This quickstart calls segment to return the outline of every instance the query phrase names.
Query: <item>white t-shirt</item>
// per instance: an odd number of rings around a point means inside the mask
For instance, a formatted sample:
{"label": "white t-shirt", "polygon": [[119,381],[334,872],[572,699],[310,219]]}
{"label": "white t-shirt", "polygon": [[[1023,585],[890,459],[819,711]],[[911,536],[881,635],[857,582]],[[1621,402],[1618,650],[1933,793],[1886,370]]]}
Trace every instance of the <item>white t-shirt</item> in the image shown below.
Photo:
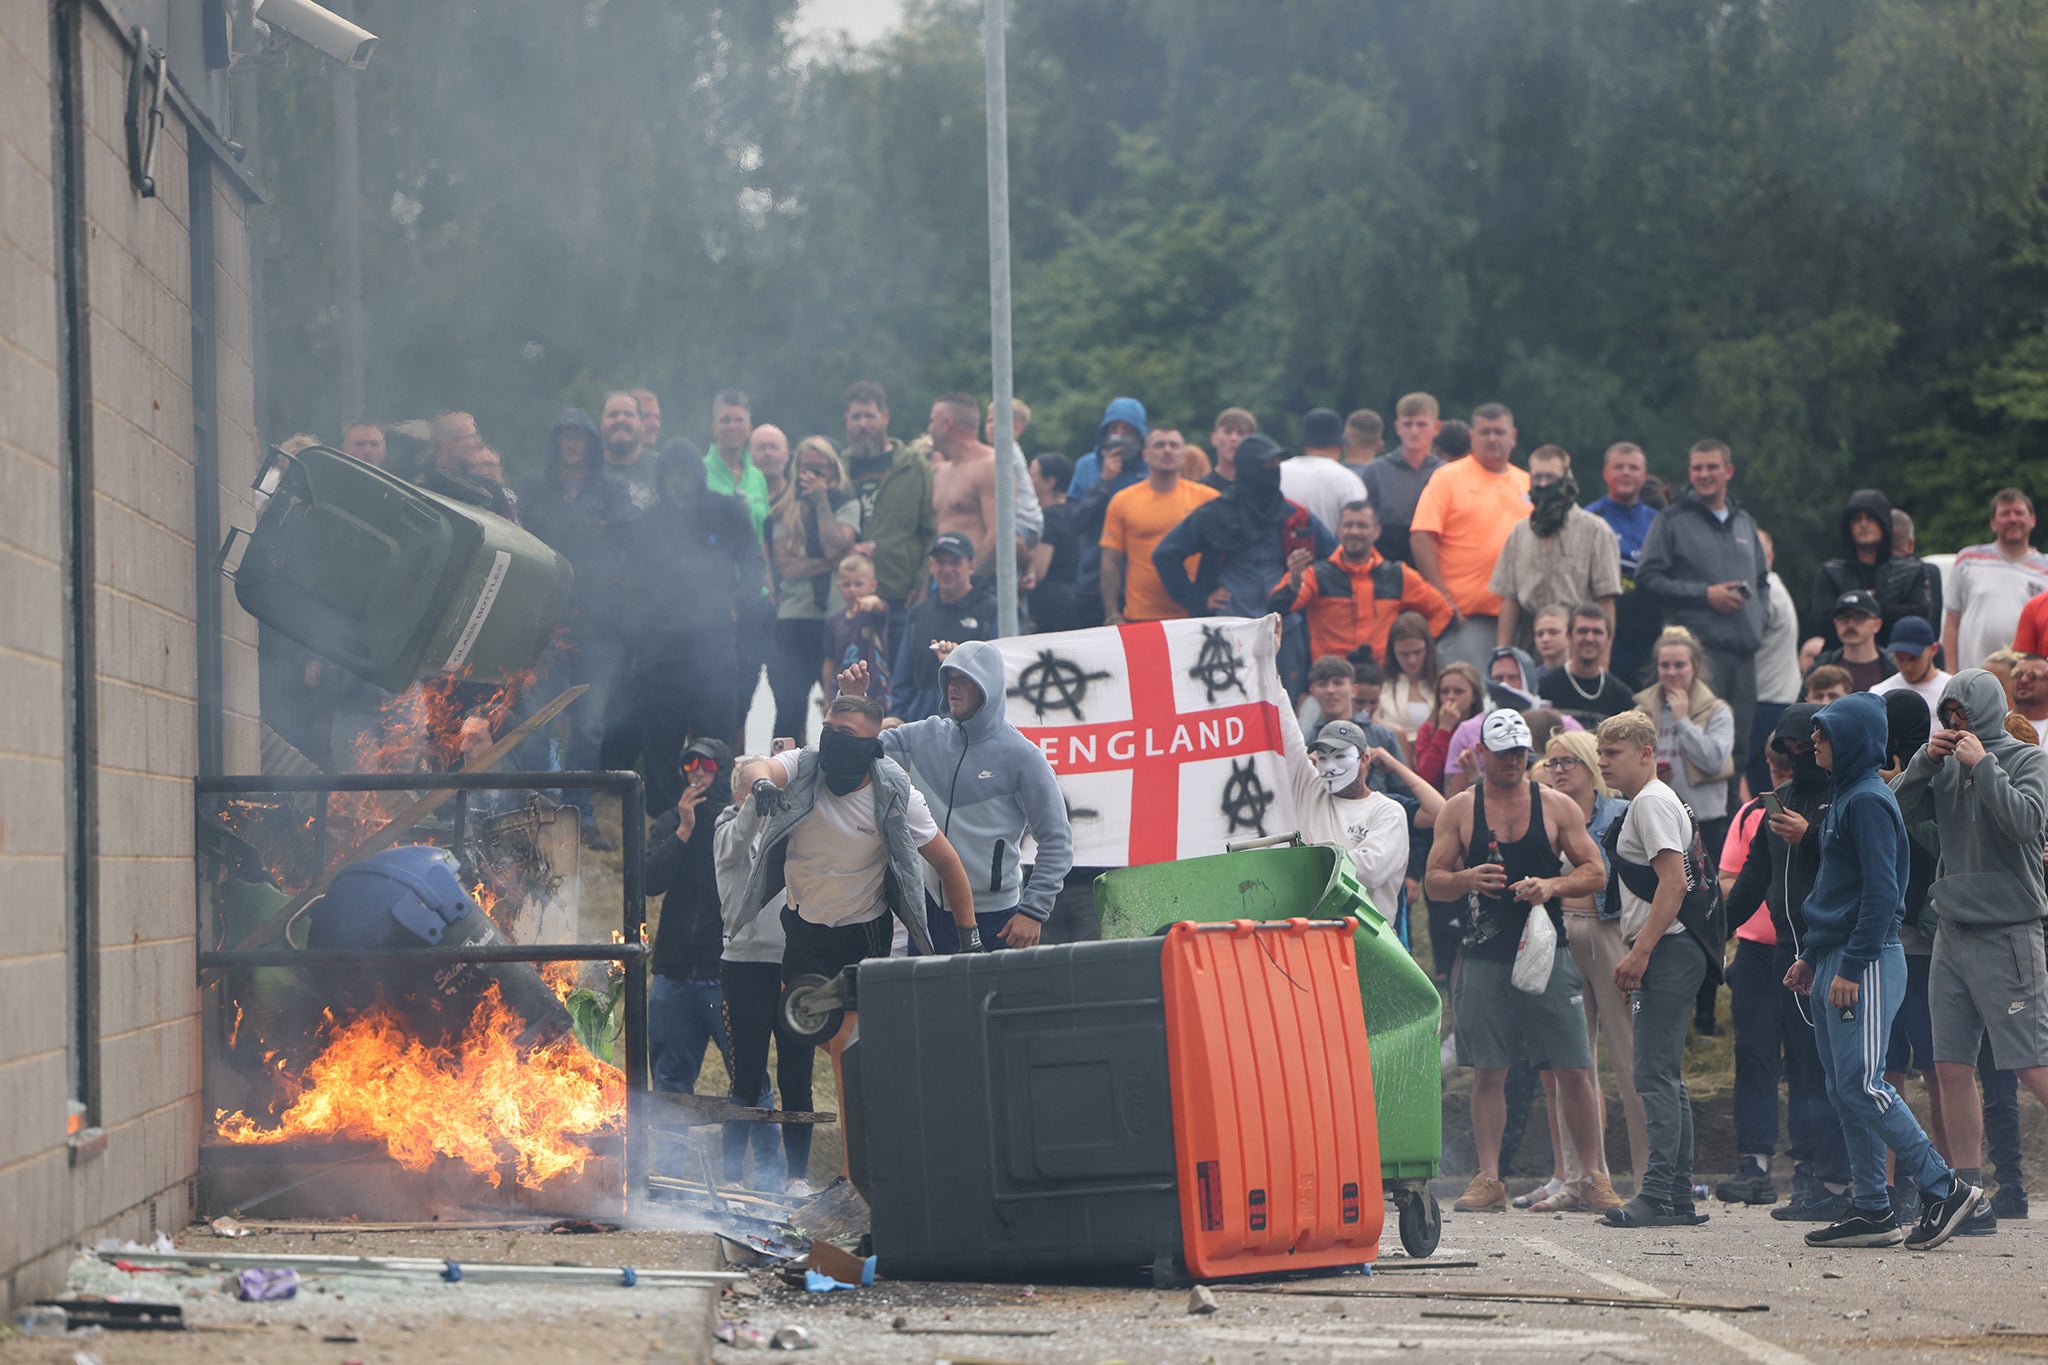
{"label": "white t-shirt", "polygon": [[1292,790],[1295,815],[1301,834],[1310,843],[1333,845],[1344,850],[1373,905],[1391,922],[1397,911],[1409,853],[1408,820],[1405,809],[1384,794],[1370,790],[1361,798],[1342,798],[1332,795],[1317,775],[1294,716],[1281,709],[1283,767]]}
{"label": "white t-shirt", "polygon": [[[1617,843],[1617,856],[1631,863],[1651,866],[1657,853],[1668,850],[1684,854],[1691,842],[1691,824],[1683,804],[1672,788],[1660,779],[1651,779],[1629,803]],[[1632,944],[1642,931],[1651,911],[1651,902],[1633,894],[1623,882],[1620,924],[1624,940]],[[1665,935],[1683,932],[1683,927],[1675,916]]]}
{"label": "white t-shirt", "polygon": [[1320,456],[1297,455],[1282,461],[1280,467],[1282,492],[1287,499],[1300,505],[1317,518],[1334,536],[1338,523],[1340,510],[1345,503],[1365,500],[1368,495],[1361,480],[1336,460]]}
{"label": "white t-shirt", "polygon": [[[888,912],[882,897],[889,848],[876,816],[876,794],[871,784],[842,797],[831,792],[820,778],[812,811],[792,830],[786,845],[785,879],[791,901],[804,921],[830,927],[868,922]],[[923,796],[912,786],[907,813],[912,845],[921,848],[939,832]],[[796,750],[774,756],[789,777],[795,776],[801,754]]]}
{"label": "white t-shirt", "polygon": [[2021,610],[2032,597],[2048,589],[2048,557],[2030,548],[2020,559],[2008,560],[1993,543],[1967,547],[1956,555],[1947,583],[1946,608],[1959,613],[1957,648],[1959,659],[1944,661],[1963,667],[1976,667],[1993,652],[2012,644]]}
{"label": "white t-shirt", "polygon": [[1937,667],[1922,684],[1914,685],[1907,682],[1903,674],[1895,673],[1867,690],[1873,695],[1882,695],[1892,691],[1904,689],[1917,693],[1927,704],[1931,720],[1937,720],[1935,713],[1943,691],[1953,675]]}

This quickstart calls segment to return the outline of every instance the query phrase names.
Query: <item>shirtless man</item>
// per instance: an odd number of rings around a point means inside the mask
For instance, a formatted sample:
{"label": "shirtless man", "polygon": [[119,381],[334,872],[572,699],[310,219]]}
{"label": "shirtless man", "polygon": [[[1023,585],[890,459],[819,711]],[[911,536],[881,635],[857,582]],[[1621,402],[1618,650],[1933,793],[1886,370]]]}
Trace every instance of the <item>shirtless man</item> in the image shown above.
{"label": "shirtless man", "polygon": [[[1507,1198],[1498,1167],[1506,1114],[1504,1080],[1516,1058],[1549,1065],[1555,1076],[1562,1121],[1589,1170],[1579,1190],[1582,1201],[1604,1209],[1620,1203],[1592,1155],[1602,1149],[1600,1122],[1581,998],[1584,985],[1569,952],[1558,946],[1547,989],[1540,997],[1516,989],[1510,978],[1526,918],[1537,907],[1558,919],[1560,901],[1602,890],[1606,867],[1577,801],[1528,779],[1532,733],[1520,713],[1502,708],[1488,715],[1482,727],[1481,783],[1450,798],[1438,818],[1423,887],[1432,901],[1466,901],[1465,930],[1453,984],[1457,1061],[1476,1070],[1471,1110],[1480,1171],[1454,1206],[1458,1212],[1505,1211]],[[1573,870],[1561,876],[1561,854]]]}
{"label": "shirtless man", "polygon": [[966,536],[975,546],[974,574],[984,577],[993,563],[995,515],[995,454],[993,448],[978,439],[979,403],[969,395],[949,394],[933,402],[928,427],[934,454],[934,506],[939,534],[955,532]]}

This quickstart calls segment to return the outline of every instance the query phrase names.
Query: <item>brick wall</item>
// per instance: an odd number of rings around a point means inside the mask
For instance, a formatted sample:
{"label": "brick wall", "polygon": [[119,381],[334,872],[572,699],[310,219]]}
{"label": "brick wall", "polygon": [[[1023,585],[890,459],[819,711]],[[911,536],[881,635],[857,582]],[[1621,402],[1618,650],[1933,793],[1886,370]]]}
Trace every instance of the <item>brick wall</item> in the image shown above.
{"label": "brick wall", "polygon": [[[96,6],[85,6],[80,49],[89,417],[93,709],[98,761],[86,775],[96,802],[98,1010],[91,1044],[104,1151],[76,1161],[66,1139],[68,1080],[67,939],[73,919],[67,876],[65,602],[62,535],[64,448],[60,411],[59,270],[53,173],[52,34],[49,6],[0,4],[0,696],[0,898],[9,931],[0,938],[0,1258],[10,1306],[56,1284],[75,1241],[183,1225],[200,1135],[198,997],[195,970],[192,780],[198,761],[196,590],[195,497],[217,498],[223,524],[250,524],[246,493],[257,460],[251,363],[252,301],[246,198],[172,106],[158,143],[155,199],[139,198],[129,183],[122,124],[129,56],[119,32]],[[195,151],[209,169],[215,236],[212,271],[218,311],[219,478],[195,490],[189,162]],[[223,594],[226,768],[256,771],[254,625]]]}

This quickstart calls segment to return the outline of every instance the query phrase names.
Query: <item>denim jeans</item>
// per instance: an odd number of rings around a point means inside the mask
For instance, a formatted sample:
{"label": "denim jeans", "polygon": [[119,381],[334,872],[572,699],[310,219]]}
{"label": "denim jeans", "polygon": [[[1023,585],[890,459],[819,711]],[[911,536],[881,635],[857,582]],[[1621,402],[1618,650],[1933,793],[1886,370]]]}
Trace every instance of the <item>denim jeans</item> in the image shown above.
{"label": "denim jeans", "polygon": [[1695,998],[1708,966],[1704,952],[1690,934],[1683,932],[1662,937],[1651,952],[1641,983],[1630,997],[1634,1041],[1633,1078],[1643,1106],[1650,1154],[1637,1186],[1643,1197],[1672,1205],[1692,1205],[1693,1112],[1683,1073],[1684,1044]]}
{"label": "denim jeans", "polygon": [[[715,1042],[730,1075],[734,1063],[723,1010],[723,997],[719,978],[688,980],[655,974],[651,980],[647,1013],[652,1089],[680,1093],[694,1092],[707,1050]],[[750,1128],[757,1175],[781,1169],[781,1154],[775,1128],[768,1124],[751,1124]],[[774,1108],[773,1092],[764,1073],[757,1102],[760,1107]]]}
{"label": "denim jeans", "polygon": [[1895,1154],[1898,1178],[1934,1195],[1949,1191],[1951,1172],[1900,1096],[1884,1079],[1883,1068],[1891,1024],[1905,993],[1906,973],[1904,950],[1895,940],[1858,973],[1859,999],[1847,1010],[1828,1005],[1826,996],[1842,964],[1839,950],[1822,955],[1817,962],[1810,1005],[1830,1099],[1840,1116],[1851,1169],[1854,1201],[1859,1210],[1878,1213],[1891,1207],[1884,1156],[1888,1145]]}

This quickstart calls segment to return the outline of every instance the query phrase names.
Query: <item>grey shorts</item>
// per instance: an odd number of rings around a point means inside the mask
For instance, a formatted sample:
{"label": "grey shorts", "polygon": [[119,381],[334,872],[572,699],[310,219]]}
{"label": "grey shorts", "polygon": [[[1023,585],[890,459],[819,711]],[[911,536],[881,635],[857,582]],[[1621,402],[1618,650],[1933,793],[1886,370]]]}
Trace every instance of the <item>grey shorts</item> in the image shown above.
{"label": "grey shorts", "polygon": [[1484,1069],[1505,1069],[1517,1061],[1546,1064],[1555,1069],[1587,1068],[1592,1065],[1583,1006],[1583,983],[1569,952],[1560,944],[1546,991],[1540,997],[1516,989],[1511,982],[1512,961],[1460,960],[1453,988],[1457,1061],[1461,1065]]}
{"label": "grey shorts", "polygon": [[1987,1033],[1995,1066],[2002,1070],[2048,1066],[2048,965],[2044,965],[2043,933],[2039,922],[1967,930],[1945,920],[1935,938],[1927,990],[1935,1061],[1975,1066]]}

